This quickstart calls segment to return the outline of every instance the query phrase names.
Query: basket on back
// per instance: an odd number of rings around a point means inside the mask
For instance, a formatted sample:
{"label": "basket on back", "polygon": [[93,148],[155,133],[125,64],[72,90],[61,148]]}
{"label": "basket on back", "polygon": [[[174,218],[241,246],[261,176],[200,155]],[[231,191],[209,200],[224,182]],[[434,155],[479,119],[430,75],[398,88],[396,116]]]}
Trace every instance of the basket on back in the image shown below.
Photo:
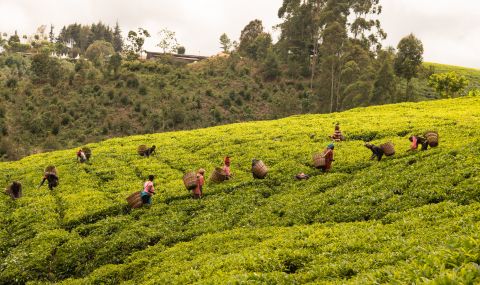
{"label": "basket on back", "polygon": [[317,153],[313,155],[313,163],[315,168],[320,168],[325,166],[326,164],[326,159],[324,154],[320,153]]}
{"label": "basket on back", "polygon": [[183,176],[183,180],[184,184],[187,189],[188,190],[192,190],[196,188],[197,186],[197,182],[196,173],[194,172],[188,172]]}
{"label": "basket on back", "polygon": [[49,166],[47,166],[44,171],[46,175],[47,174],[53,174],[57,175],[57,171],[55,166],[51,165]]}
{"label": "basket on back", "polygon": [[266,177],[268,172],[268,169],[266,165],[260,160],[258,160],[252,167],[252,172],[255,178],[262,179]]}
{"label": "basket on back", "polygon": [[138,145],[137,151],[140,156],[144,156],[146,151],[147,151],[148,147],[145,145],[140,145],[139,147]]}
{"label": "basket on back", "polygon": [[437,132],[433,131],[429,131],[425,133],[425,138],[426,138],[428,143],[430,147],[437,147],[439,142],[439,137]]}
{"label": "basket on back", "polygon": [[226,181],[228,178],[226,173],[222,168],[218,167],[216,167],[214,171],[212,173],[210,177],[210,180],[213,182],[218,183]]}
{"label": "basket on back", "polygon": [[128,203],[131,208],[139,208],[143,206],[143,202],[141,196],[141,191],[136,191],[138,192],[135,192],[128,197],[126,199]]}
{"label": "basket on back", "polygon": [[388,142],[381,145],[380,146],[380,147],[383,151],[386,156],[391,156],[395,154],[395,151],[394,146],[392,142]]}
{"label": "basket on back", "polygon": [[11,185],[10,184],[6,190],[6,194],[10,196],[13,199],[17,199],[22,197],[22,187],[21,183],[17,182],[13,182]]}
{"label": "basket on back", "polygon": [[91,158],[92,154],[92,152],[90,148],[86,147],[85,147],[83,148],[82,149],[82,150],[84,153],[88,161]]}

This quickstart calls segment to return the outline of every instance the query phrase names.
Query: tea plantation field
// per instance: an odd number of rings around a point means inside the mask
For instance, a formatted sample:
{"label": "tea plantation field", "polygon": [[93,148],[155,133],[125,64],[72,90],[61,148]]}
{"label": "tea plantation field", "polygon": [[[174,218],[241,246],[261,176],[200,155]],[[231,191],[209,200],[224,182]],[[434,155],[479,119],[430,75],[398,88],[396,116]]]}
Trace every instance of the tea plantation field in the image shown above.
{"label": "tea plantation field", "polygon": [[[14,202],[6,195],[0,195],[0,284],[190,284],[480,284],[480,98],[456,99],[361,108],[330,115],[304,115],[273,121],[244,123],[205,129],[112,139],[101,143],[87,145],[94,151],[90,164],[77,164],[74,149],[34,155],[16,162],[0,163],[0,179],[5,186],[14,179],[22,182],[24,197]],[[208,170],[206,179],[226,154],[231,155],[234,179],[222,184],[206,183],[203,200],[192,200],[181,179],[184,172],[202,167]],[[336,121],[340,124],[348,141],[336,144],[333,170],[326,174],[312,168],[312,154],[325,148]],[[150,208],[129,210],[125,199],[131,192],[138,191],[149,174],[156,175],[155,185],[157,193]],[[440,133],[440,146],[424,152],[408,152],[410,135],[420,133],[434,129]],[[371,152],[363,146],[363,141],[372,141],[375,145],[392,140],[398,153],[379,162],[369,160]],[[37,190],[45,165],[57,165],[61,184],[52,192],[45,186]],[[265,180],[254,180],[249,172],[252,158],[262,159],[271,169]],[[142,158],[135,153],[139,144],[157,145],[158,154],[154,157]],[[300,172],[308,173],[313,177],[306,181],[295,181],[292,176]]]}

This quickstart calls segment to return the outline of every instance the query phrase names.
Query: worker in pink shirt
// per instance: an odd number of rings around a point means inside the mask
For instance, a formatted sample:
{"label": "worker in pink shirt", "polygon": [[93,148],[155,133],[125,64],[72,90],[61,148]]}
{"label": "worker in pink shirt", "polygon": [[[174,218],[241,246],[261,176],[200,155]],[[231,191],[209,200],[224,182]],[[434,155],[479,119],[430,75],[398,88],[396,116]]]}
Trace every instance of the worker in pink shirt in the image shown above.
{"label": "worker in pink shirt", "polygon": [[230,179],[231,174],[230,169],[230,157],[228,156],[227,155],[224,159],[224,164],[223,171],[225,172],[226,176],[227,181],[229,179]]}
{"label": "worker in pink shirt", "polygon": [[427,150],[428,146],[428,141],[426,138],[419,136],[411,136],[410,135],[409,140],[411,143],[410,150],[417,150],[419,145],[421,145],[421,150],[423,151]]}
{"label": "worker in pink shirt", "polygon": [[193,192],[193,198],[196,199],[200,199],[203,195],[204,176],[205,170],[203,169],[199,169],[197,173],[197,185]]}
{"label": "worker in pink shirt", "polygon": [[153,183],[154,177],[153,175],[149,175],[148,182],[147,180],[144,184],[144,188],[141,194],[141,197],[144,204],[152,205],[151,204],[151,198],[155,193],[155,191]]}

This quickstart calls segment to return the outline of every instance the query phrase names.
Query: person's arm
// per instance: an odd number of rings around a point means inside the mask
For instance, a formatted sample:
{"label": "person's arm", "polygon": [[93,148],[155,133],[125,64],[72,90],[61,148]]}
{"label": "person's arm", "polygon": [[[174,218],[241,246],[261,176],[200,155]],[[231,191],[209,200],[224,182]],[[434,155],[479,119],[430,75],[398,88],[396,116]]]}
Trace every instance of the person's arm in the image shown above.
{"label": "person's arm", "polygon": [[427,150],[428,146],[428,142],[426,139],[423,143],[422,141],[422,145],[421,150],[423,151]]}
{"label": "person's arm", "polygon": [[380,161],[382,158],[384,153],[382,152],[380,153],[379,153],[377,157],[378,157],[378,161]]}
{"label": "person's arm", "polygon": [[43,179],[39,186],[36,188],[40,188],[44,183],[47,178],[45,177],[43,177]]}

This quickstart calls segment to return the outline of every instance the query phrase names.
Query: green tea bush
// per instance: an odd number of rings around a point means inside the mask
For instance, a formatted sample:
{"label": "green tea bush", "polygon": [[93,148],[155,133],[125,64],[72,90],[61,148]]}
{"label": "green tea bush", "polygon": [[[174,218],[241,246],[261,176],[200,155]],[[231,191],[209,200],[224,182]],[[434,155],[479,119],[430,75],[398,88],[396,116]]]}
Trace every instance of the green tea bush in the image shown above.
{"label": "green tea bush", "polygon": [[[479,263],[480,196],[479,183],[480,120],[477,114],[480,106],[478,97],[411,104],[402,104],[358,109],[329,115],[302,115],[279,120],[234,124],[214,128],[117,138],[86,145],[93,151],[93,159],[83,165],[75,161],[75,149],[33,155],[19,161],[0,164],[0,176],[5,185],[17,180],[22,182],[24,197],[14,201],[5,195],[0,196],[0,283],[10,284],[37,283],[86,284],[230,284],[244,283],[267,284],[398,284],[424,283],[441,284],[475,284],[480,282]],[[335,144],[335,160],[329,173],[312,168],[312,155],[325,149],[336,122],[340,124],[347,140]],[[124,198],[141,188],[149,174],[154,174],[156,194],[150,207],[130,210]],[[200,168],[207,169],[203,200],[193,200],[183,184],[183,174]],[[410,135],[422,133],[427,130],[438,130],[441,144],[429,150],[408,152]],[[378,160],[369,160],[371,153],[362,143],[367,139],[377,145],[387,141],[395,143],[396,155]],[[232,157],[232,179],[218,184],[208,181],[213,169],[221,165],[226,154]],[[51,191],[44,185],[37,190],[45,165],[56,164],[60,179],[60,185]],[[250,172],[252,158],[262,159],[270,170],[265,180],[254,180]],[[157,145],[157,154],[148,158],[139,156],[136,151],[140,144]],[[300,172],[308,173],[311,179],[298,181],[293,177]],[[217,109],[212,109],[211,118],[224,115]],[[175,115],[173,108],[166,118],[174,123]],[[129,128],[128,123],[119,121],[116,127]],[[165,119],[155,113],[158,125]]]}

